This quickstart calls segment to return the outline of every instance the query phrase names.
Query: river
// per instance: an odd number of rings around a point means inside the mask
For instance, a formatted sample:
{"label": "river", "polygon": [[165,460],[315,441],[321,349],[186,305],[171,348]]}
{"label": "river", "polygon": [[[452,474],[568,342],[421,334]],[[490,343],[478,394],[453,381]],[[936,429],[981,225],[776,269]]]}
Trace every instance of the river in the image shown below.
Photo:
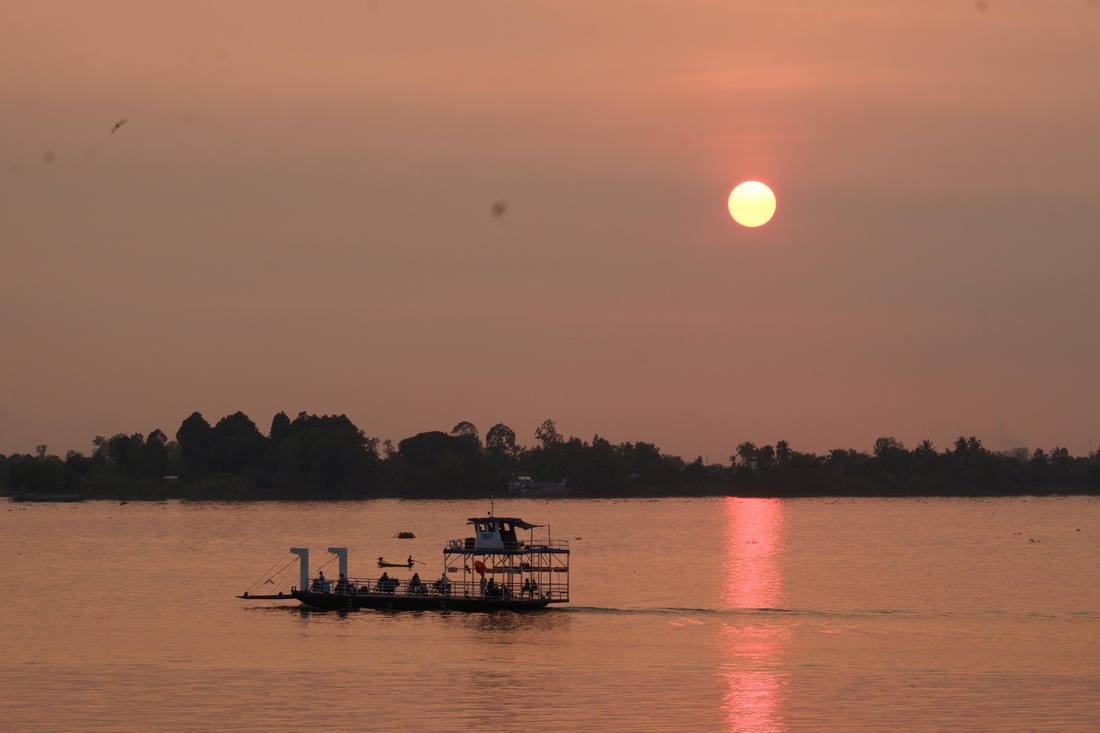
{"label": "river", "polygon": [[292,503],[148,503],[0,504],[0,579],[7,590],[0,641],[0,727],[5,731],[537,730],[698,731],[785,733],[808,731],[1094,731],[1100,728],[1100,499],[1076,497],[996,499],[823,499],[497,500],[495,513],[545,525],[572,547],[571,604],[529,614],[429,612],[308,612],[291,604],[235,598],[285,560],[289,547],[310,547],[316,564],[329,546],[348,546],[351,576],[376,576],[375,558],[417,557],[422,578],[438,578],[443,541],[469,535],[466,519],[488,513],[489,501],[396,501]]}

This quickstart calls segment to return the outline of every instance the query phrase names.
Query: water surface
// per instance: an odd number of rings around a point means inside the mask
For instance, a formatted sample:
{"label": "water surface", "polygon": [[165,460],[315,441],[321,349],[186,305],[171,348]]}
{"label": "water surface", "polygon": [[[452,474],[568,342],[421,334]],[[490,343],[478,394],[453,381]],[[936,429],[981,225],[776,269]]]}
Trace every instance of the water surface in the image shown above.
{"label": "water surface", "polygon": [[309,546],[316,566],[329,546],[348,546],[352,576],[374,576],[377,556],[422,558],[421,578],[438,578],[443,541],[468,535],[464,520],[489,510],[483,502],[258,503],[254,504],[92,502],[74,505],[0,504],[0,579],[8,590],[0,646],[0,727],[7,731],[162,731],[303,729],[425,730],[494,729],[777,732],[818,731],[1091,731],[1100,728],[1099,614],[1100,500],[1087,498],[975,500],[769,500],[723,499],[497,501],[496,512],[546,524],[573,548],[572,604],[537,613],[309,612],[288,604],[245,602],[234,597],[281,563],[290,546]]}

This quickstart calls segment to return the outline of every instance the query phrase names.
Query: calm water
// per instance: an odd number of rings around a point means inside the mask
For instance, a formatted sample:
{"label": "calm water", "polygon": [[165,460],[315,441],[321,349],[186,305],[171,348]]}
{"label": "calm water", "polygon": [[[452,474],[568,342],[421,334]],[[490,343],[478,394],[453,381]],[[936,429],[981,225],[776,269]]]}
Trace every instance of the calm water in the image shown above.
{"label": "calm water", "polygon": [[[757,500],[497,501],[497,513],[550,524],[554,535],[572,542],[572,605],[528,615],[382,612],[320,613],[236,599],[294,546],[311,546],[316,564],[328,546],[348,545],[351,576],[375,576],[374,557],[427,559],[421,576],[438,577],[443,540],[467,535],[464,519],[488,512],[488,503],[383,501],[360,503],[275,504],[89,503],[77,505],[0,505],[0,579],[7,590],[0,634],[0,729],[7,731],[411,730],[692,731],[1094,731],[1100,729],[1100,501],[1086,497],[1019,500]],[[414,531],[416,539],[394,539],[399,531]]]}

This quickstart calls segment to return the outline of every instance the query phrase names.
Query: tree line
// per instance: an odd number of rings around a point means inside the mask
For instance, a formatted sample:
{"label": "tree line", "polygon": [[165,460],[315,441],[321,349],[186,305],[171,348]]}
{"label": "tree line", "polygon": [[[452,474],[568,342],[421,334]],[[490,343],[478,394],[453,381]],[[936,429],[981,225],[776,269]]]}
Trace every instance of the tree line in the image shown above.
{"label": "tree line", "polygon": [[476,498],[506,494],[509,481],[525,475],[540,481],[566,481],[572,497],[719,495],[786,497],[813,496],[955,496],[1069,493],[1100,494],[1100,451],[1076,458],[1063,448],[990,452],[976,437],[959,437],[951,447],[940,451],[927,439],[911,450],[892,437],[880,437],[869,452],[837,448],[823,455],[797,451],[785,441],[759,446],[747,441],[737,445],[726,463],[690,461],[661,452],[654,443],[612,443],[596,434],[590,442],[560,435],[553,420],[545,420],[534,432],[534,446],[520,446],[513,430],[504,424],[493,425],[483,436],[472,422],[460,422],[450,430],[419,433],[395,444],[369,437],[345,416],[275,415],[266,436],[242,411],[225,417],[212,425],[197,411],[183,421],[172,440],[159,428],[148,434],[96,436],[90,456],[72,450],[63,457],[49,454],[44,444],[33,454],[0,456],[0,489],[9,494],[76,494],[95,499],[324,500],[390,497],[413,498]]}

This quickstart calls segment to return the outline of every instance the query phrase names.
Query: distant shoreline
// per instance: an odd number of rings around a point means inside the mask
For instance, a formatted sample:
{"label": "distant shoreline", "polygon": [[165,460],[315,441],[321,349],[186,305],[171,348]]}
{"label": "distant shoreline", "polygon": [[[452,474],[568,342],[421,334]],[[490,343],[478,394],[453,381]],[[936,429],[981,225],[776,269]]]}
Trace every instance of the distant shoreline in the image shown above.
{"label": "distant shoreline", "polygon": [[246,498],[216,497],[197,498],[184,496],[104,496],[75,498],[64,496],[55,499],[46,494],[30,499],[20,499],[18,495],[0,495],[14,504],[67,503],[71,504],[91,502],[151,503],[173,501],[188,503],[256,503],[365,502],[387,500],[410,501],[435,501],[460,499],[473,501],[494,499],[498,501],[596,501],[620,499],[726,498],[778,500],[783,499],[854,499],[865,498],[888,499],[929,499],[948,498],[971,499],[1004,498],[1043,498],[1047,497],[1100,496],[1098,491],[1060,489],[1043,490],[1006,493],[953,493],[945,492],[900,494],[896,493],[823,493],[811,492],[776,494],[748,493],[728,493],[716,490],[691,492],[669,491],[651,491],[632,494],[590,494],[546,497],[512,496],[499,494],[469,495],[460,497],[444,494],[433,496],[404,496],[382,495],[335,498],[295,498],[255,496]]}
{"label": "distant shoreline", "polygon": [[43,444],[34,455],[0,456],[0,494],[49,496],[61,494],[111,500],[330,500],[389,498],[412,499],[474,499],[509,496],[509,488],[537,496],[561,493],[573,498],[629,498],[723,496],[771,498],[826,497],[960,497],[1100,495],[1100,452],[1077,458],[1063,448],[990,452],[976,436],[962,437],[942,451],[927,439],[911,449],[892,437],[877,438],[870,452],[836,448],[823,455],[798,451],[786,441],[761,446],[745,441],[733,448],[727,464],[683,459],[646,442],[613,444],[597,435],[590,441],[559,435],[553,420],[545,420],[534,433],[535,447],[520,446],[512,429],[499,423],[482,435],[472,423],[460,422],[449,432],[429,431],[406,438],[397,444],[369,437],[345,416],[275,415],[265,436],[245,414],[237,411],[212,425],[196,412],[183,421],[172,440],[163,432],[95,438],[92,455],[70,452],[63,458],[49,454]]}

